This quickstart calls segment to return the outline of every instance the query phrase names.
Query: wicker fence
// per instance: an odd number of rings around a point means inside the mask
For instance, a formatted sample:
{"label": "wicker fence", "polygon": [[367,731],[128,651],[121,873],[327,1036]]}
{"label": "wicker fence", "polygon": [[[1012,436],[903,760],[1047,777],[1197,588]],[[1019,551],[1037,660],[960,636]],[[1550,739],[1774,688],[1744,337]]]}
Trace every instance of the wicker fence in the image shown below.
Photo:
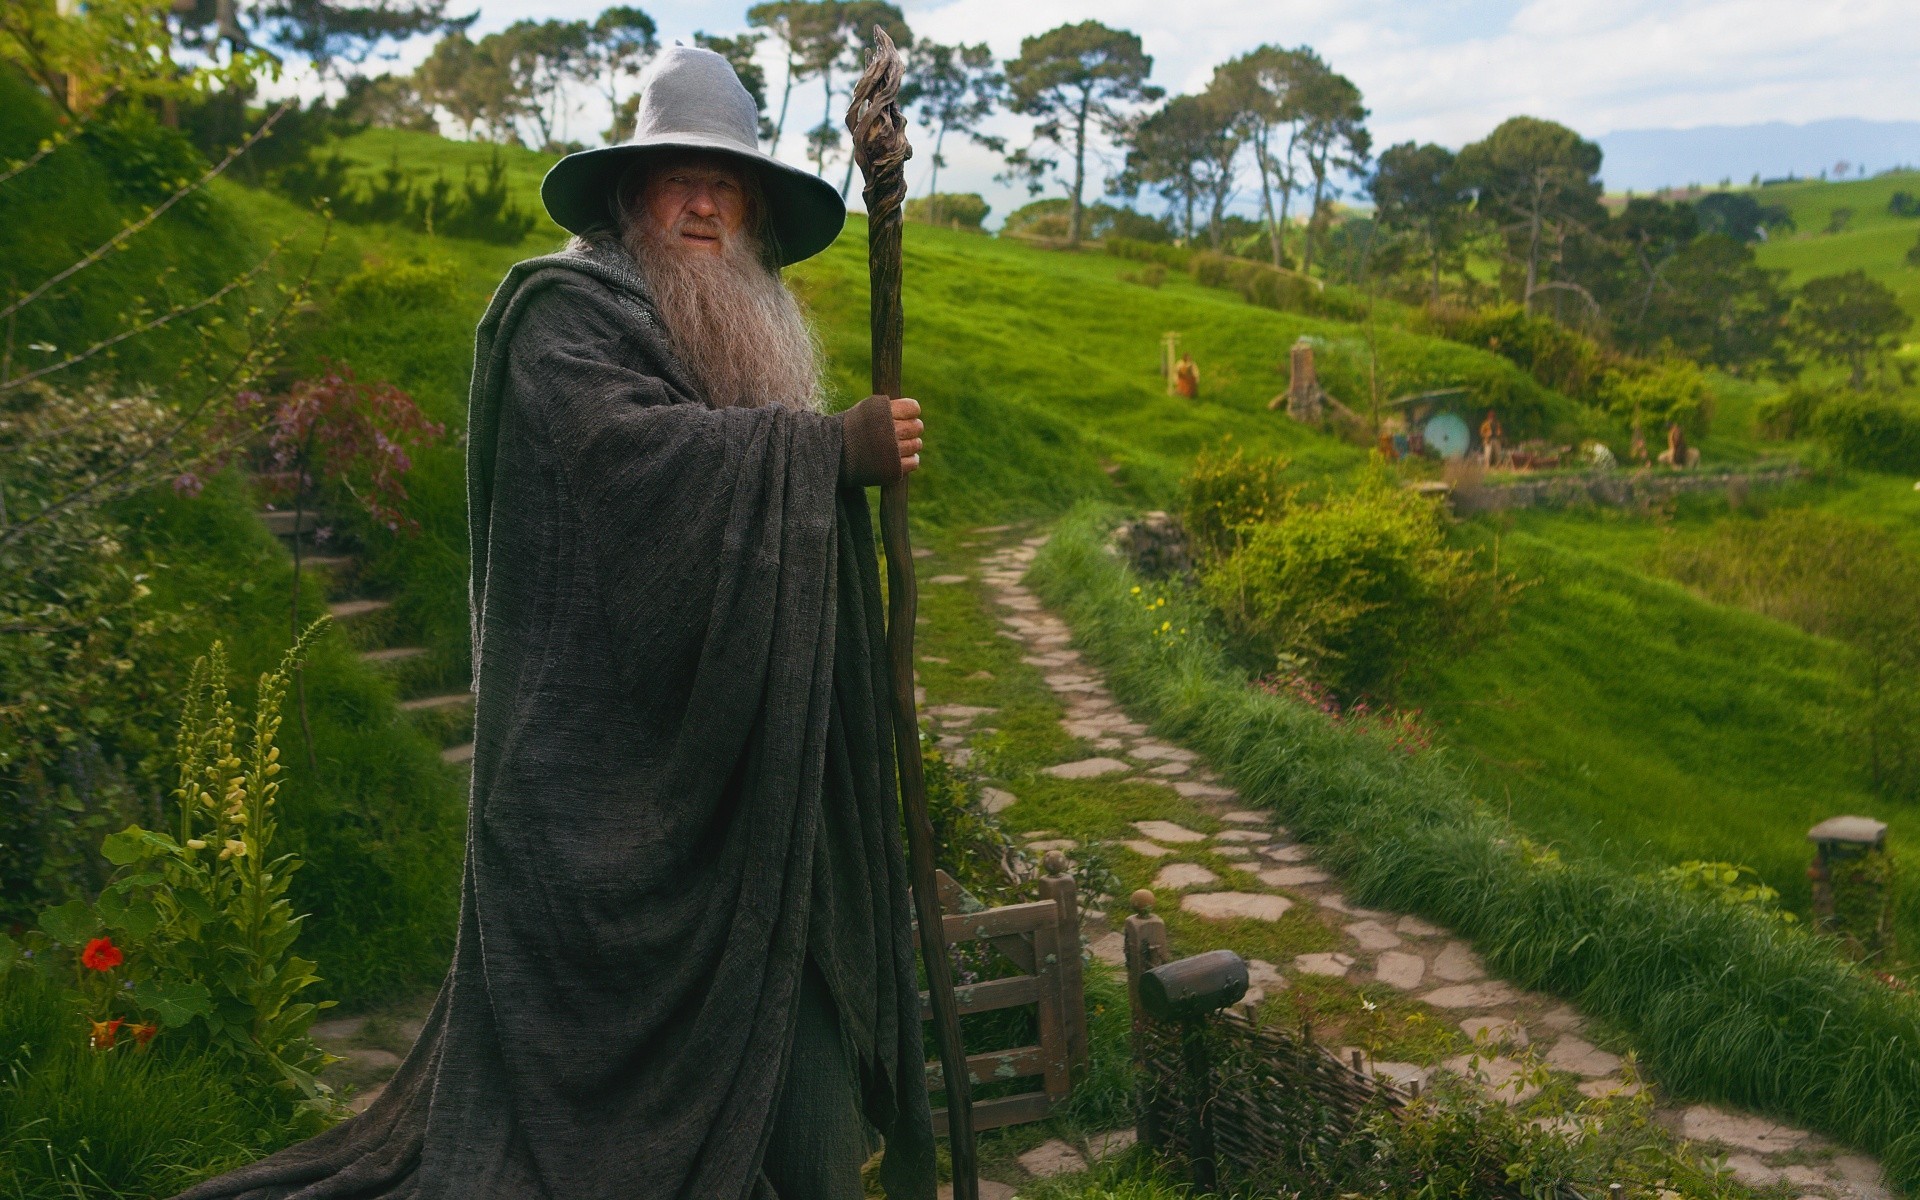
{"label": "wicker fence", "polygon": [[[1416,1093],[1345,1063],[1313,1040],[1310,1031],[1254,1023],[1237,1008],[1203,1012],[1177,1020],[1156,1019],[1142,998],[1142,976],[1169,961],[1165,923],[1151,912],[1151,893],[1135,893],[1135,913],[1124,926],[1136,1072],[1136,1108],[1140,1141],[1181,1166],[1199,1189],[1289,1190],[1349,1152],[1366,1121],[1400,1110]],[[1227,1006],[1244,994],[1244,967],[1241,963],[1241,986],[1216,998]]]}

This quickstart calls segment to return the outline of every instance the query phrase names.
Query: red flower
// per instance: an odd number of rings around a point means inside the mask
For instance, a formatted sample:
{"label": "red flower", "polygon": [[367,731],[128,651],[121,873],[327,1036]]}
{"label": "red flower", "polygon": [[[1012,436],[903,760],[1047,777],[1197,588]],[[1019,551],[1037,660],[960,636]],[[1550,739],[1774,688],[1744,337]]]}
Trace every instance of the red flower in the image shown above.
{"label": "red flower", "polygon": [[158,1026],[153,1021],[132,1025],[129,1031],[135,1039],[137,1043],[143,1046],[152,1040],[158,1031]]}
{"label": "red flower", "polygon": [[115,1044],[118,1031],[125,1019],[116,1018],[105,1022],[97,1021],[93,1022],[90,1037],[90,1045],[96,1049],[111,1049]]}
{"label": "red flower", "polygon": [[83,965],[96,971],[108,971],[121,964],[124,959],[122,952],[114,945],[109,937],[99,937],[88,942],[80,956]]}

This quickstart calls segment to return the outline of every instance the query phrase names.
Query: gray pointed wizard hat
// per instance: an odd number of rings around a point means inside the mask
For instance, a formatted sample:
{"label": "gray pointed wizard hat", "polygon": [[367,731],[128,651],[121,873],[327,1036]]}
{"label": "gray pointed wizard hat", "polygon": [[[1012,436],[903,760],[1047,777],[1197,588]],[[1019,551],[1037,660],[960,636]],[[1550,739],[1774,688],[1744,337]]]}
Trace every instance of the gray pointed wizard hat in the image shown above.
{"label": "gray pointed wizard hat", "polygon": [[836,188],[818,176],[775,159],[758,148],[758,108],[725,57],[708,50],[677,45],[662,51],[640,96],[634,137],[622,144],[572,153],[553,166],[543,180],[540,197],[557,224],[576,234],[612,224],[615,187],[627,166],[639,158],[672,148],[718,152],[736,159],[757,175],[768,202],[770,234],[776,258],[784,266],[813,256],[831,244],[845,223],[846,208]]}

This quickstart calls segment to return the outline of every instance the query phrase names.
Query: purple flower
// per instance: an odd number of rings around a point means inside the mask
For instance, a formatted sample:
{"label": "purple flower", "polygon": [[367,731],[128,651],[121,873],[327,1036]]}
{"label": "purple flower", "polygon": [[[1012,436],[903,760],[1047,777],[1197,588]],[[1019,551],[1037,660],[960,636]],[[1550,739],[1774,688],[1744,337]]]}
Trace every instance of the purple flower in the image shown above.
{"label": "purple flower", "polygon": [[191,498],[198,497],[201,493],[205,483],[193,472],[184,472],[175,478],[172,483],[173,489],[177,494]]}

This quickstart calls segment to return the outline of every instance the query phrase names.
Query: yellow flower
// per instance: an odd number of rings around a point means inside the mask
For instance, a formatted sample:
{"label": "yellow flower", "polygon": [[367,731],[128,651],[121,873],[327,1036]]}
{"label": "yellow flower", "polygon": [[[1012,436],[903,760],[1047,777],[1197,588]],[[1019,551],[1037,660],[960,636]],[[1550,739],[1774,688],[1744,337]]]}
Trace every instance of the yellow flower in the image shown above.
{"label": "yellow flower", "polygon": [[228,838],[218,857],[223,860],[231,857],[235,858],[244,857],[248,851],[244,840],[236,838]]}
{"label": "yellow flower", "polygon": [[188,839],[185,844],[187,848],[194,850],[202,850],[208,845],[205,839],[193,838],[195,839]]}

